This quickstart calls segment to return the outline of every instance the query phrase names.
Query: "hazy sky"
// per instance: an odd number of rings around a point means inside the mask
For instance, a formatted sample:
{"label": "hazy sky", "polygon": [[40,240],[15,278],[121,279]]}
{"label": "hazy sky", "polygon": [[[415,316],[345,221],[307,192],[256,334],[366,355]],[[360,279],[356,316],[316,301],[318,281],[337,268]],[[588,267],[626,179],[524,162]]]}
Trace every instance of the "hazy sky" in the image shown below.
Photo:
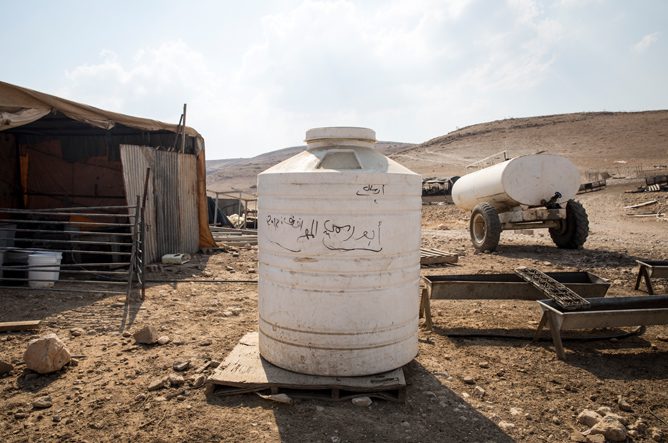
{"label": "hazy sky", "polygon": [[188,103],[188,124],[205,136],[208,159],[253,156],[266,151],[302,144],[306,129],[321,126],[362,126],[374,128],[380,140],[421,142],[466,125],[503,118],[583,111],[633,111],[668,108],[668,0],[506,0],[411,0],[317,1],[313,0],[217,1],[0,1],[2,54],[1,80],[119,112],[176,123],[184,103]]}

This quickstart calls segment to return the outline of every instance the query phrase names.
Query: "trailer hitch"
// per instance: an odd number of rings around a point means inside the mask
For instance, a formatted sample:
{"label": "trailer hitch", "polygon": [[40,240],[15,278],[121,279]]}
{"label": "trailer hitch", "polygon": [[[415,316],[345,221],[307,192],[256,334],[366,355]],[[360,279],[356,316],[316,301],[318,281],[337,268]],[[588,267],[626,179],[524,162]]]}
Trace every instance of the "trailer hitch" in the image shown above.
{"label": "trailer hitch", "polygon": [[541,200],[541,205],[545,206],[548,209],[560,209],[560,207],[557,203],[557,202],[562,196],[562,194],[558,192],[555,192],[554,196],[549,199],[551,200],[546,201],[545,199]]}

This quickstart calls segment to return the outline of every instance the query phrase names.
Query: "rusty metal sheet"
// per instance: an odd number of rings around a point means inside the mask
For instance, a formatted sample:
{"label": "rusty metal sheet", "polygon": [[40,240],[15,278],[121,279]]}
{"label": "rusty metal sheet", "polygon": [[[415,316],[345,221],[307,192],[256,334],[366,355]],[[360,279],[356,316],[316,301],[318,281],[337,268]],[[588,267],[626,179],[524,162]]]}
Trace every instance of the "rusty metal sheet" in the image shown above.
{"label": "rusty metal sheet", "polygon": [[197,202],[197,165],[195,156],[188,154],[178,154],[178,195],[180,212],[179,213],[179,240],[181,249],[180,252],[192,253],[198,250],[199,246],[199,218]]}

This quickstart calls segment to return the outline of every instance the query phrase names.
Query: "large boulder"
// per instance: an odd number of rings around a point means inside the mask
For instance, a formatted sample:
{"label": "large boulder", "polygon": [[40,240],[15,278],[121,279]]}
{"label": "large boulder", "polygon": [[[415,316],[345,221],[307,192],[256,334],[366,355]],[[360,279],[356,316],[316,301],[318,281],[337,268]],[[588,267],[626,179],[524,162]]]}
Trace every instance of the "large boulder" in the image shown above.
{"label": "large boulder", "polygon": [[50,333],[42,337],[30,341],[24,355],[24,360],[27,368],[41,374],[46,374],[60,370],[63,366],[70,362],[71,355],[63,342],[57,337],[55,333]]}

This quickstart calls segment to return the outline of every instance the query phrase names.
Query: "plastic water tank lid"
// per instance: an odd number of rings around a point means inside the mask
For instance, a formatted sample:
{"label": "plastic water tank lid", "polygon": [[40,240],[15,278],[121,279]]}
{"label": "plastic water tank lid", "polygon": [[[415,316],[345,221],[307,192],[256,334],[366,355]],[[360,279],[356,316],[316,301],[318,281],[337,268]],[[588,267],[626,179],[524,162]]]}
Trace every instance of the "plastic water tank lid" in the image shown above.
{"label": "plastic water tank lid", "polygon": [[376,141],[376,134],[374,130],[368,128],[356,127],[323,127],[319,128],[314,128],[307,130],[305,141],[308,143],[321,140],[334,139],[347,139],[374,142]]}

